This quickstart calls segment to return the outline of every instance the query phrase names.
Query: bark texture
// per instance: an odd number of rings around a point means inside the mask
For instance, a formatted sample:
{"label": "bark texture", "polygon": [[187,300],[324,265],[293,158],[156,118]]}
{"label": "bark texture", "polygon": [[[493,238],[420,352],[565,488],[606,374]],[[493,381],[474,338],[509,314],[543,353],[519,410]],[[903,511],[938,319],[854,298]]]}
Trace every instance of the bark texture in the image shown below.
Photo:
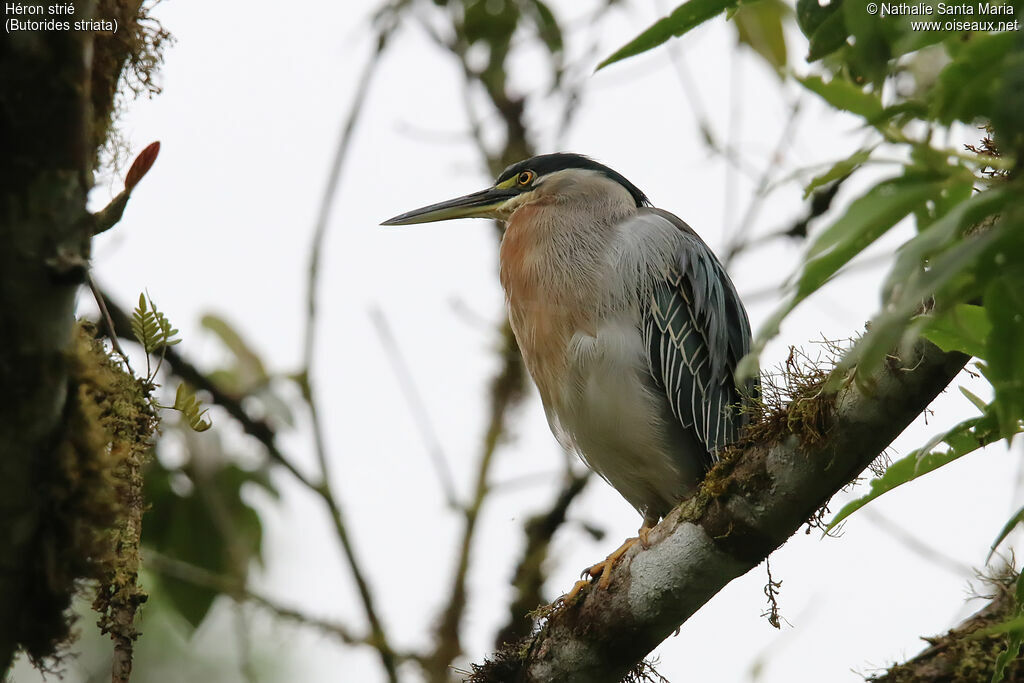
{"label": "bark texture", "polygon": [[[75,520],[57,520],[74,502],[74,487],[84,482],[73,458],[95,434],[82,436],[77,390],[69,375],[74,353],[72,342],[76,291],[86,272],[94,221],[85,208],[98,150],[107,137],[118,77],[139,36],[134,22],[140,1],[75,2],[76,15],[56,17],[73,22],[101,17],[118,20],[119,32],[106,34],[49,28],[9,31],[0,42],[0,254],[0,615],[0,673],[6,671],[19,647],[37,659],[52,655],[68,630],[64,614],[81,563],[65,562]],[[18,17],[42,22],[56,18],[53,14]],[[44,9],[68,3],[40,2]]]}
{"label": "bark texture", "polygon": [[641,659],[732,580],[756,566],[808,521],[839,489],[856,478],[949,383],[969,360],[960,353],[946,353],[923,341],[905,359],[892,359],[872,377],[870,396],[850,385],[831,396],[820,395],[803,400],[821,403],[804,414],[814,415],[813,439],[795,432],[760,439],[710,472],[699,493],[672,512],[652,533],[650,549],[632,548],[615,569],[608,590],[589,588],[576,602],[553,611],[538,634],[498,653],[492,661],[475,668],[474,681],[576,681],[593,683],[622,680]]}
{"label": "bark texture", "polygon": [[73,32],[41,32],[8,33],[0,48],[0,130],[6,131],[0,170],[0,426],[0,615],[0,671],[6,670],[18,645],[40,656],[60,633],[60,615],[69,598],[49,589],[52,582],[33,576],[39,548],[34,548],[43,508],[36,482],[53,463],[57,445],[63,440],[63,418],[68,400],[67,350],[71,342],[75,293],[88,259],[89,233],[86,203],[90,174],[87,123],[89,119],[88,36]]}

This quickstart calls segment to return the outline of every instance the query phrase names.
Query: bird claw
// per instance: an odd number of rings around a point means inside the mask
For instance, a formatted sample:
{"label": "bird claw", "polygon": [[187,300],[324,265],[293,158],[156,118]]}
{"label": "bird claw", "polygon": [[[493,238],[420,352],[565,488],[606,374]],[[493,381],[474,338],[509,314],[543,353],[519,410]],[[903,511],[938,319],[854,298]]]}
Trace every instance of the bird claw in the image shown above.
{"label": "bird claw", "polygon": [[[639,541],[645,547],[643,538],[633,537],[627,540],[604,560],[585,569],[581,573],[581,577],[562,601],[569,604],[591,580],[600,577],[597,583],[598,589],[605,589],[610,585],[613,566],[629,549]],[[646,534],[642,537],[646,539]]]}
{"label": "bird claw", "polygon": [[571,590],[560,600],[563,604],[568,604],[594,579],[599,578],[597,585],[598,589],[606,589],[610,584],[612,576],[612,569],[615,563],[634,545],[639,542],[643,549],[648,549],[651,545],[649,536],[653,526],[645,522],[638,531],[638,536],[629,538],[617,549],[609,555],[602,561],[584,569],[580,575],[581,579],[575,583]]}
{"label": "bird claw", "polygon": [[[558,601],[564,604],[571,604],[577,595],[591,582],[585,579],[581,579],[575,583],[572,589]],[[587,570],[584,570],[583,575],[587,574]]]}

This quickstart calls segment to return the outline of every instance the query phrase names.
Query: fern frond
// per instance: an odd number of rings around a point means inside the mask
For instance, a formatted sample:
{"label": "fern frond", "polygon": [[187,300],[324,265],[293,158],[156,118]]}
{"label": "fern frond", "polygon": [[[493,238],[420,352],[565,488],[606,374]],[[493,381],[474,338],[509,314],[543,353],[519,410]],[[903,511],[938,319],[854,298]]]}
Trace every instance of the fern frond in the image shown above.
{"label": "fern frond", "polygon": [[175,338],[179,331],[171,326],[170,322],[162,312],[158,311],[154,308],[154,313],[161,332],[162,342],[162,346],[172,346],[182,342],[181,338]]}
{"label": "fern frond", "polygon": [[148,303],[145,294],[140,294],[139,302],[132,315],[131,326],[133,334],[147,354],[152,353],[159,348],[162,335],[160,324],[157,319],[155,310],[150,299]]}
{"label": "fern frond", "polygon": [[211,428],[212,423],[206,416],[209,410],[201,408],[201,403],[193,391],[183,382],[178,387],[173,408],[181,413],[192,430],[198,432],[203,432]]}
{"label": "fern frond", "polygon": [[175,338],[179,331],[173,327],[163,312],[159,311],[152,300],[144,294],[140,294],[139,302],[132,315],[132,332],[147,354],[155,353],[167,346],[172,346],[181,342],[181,338]]}

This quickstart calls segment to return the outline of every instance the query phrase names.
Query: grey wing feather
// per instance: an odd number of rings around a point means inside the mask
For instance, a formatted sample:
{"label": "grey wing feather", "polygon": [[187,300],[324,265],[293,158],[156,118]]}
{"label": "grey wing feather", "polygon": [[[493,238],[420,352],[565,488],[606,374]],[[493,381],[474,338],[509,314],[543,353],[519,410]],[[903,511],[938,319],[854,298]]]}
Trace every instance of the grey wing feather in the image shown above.
{"label": "grey wing feather", "polygon": [[655,209],[651,210],[679,227],[683,237],[673,267],[653,289],[643,315],[642,333],[648,353],[649,368],[656,385],[664,391],[671,412],[684,428],[691,430],[706,448],[712,460],[717,460],[717,451],[736,438],[744,417],[737,408],[742,398],[733,377],[738,361],[749,351],[751,334],[747,314],[731,281],[719,261],[693,230],[675,216]]}

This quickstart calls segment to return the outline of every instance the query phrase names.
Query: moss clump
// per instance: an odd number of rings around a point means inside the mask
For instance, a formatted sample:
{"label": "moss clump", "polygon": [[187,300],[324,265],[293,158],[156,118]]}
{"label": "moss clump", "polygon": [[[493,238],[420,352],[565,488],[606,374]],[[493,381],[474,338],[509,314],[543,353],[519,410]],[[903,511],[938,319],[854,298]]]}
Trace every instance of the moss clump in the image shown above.
{"label": "moss clump", "polygon": [[[105,532],[107,546],[111,551],[104,560],[96,564],[94,576],[98,582],[93,608],[100,615],[97,623],[103,633],[109,633],[115,642],[114,673],[121,664],[130,668],[130,645],[138,635],[134,625],[136,609],[148,597],[138,584],[138,573],[141,562],[139,551],[142,517],[144,510],[142,469],[152,450],[152,437],[159,424],[146,385],[126,371],[108,355],[101,342],[90,339],[93,361],[101,368],[108,383],[104,387],[96,386],[90,395],[102,412],[101,418],[109,438],[109,456],[118,512],[116,523]],[[128,662],[119,661],[120,648],[128,647]],[[92,331],[82,325],[83,335]]]}
{"label": "moss clump", "polygon": [[124,480],[131,461],[144,456],[156,423],[150,404],[135,380],[110,358],[89,324],[78,324],[68,357],[69,383],[64,420],[64,432],[52,450],[39,456],[34,477],[39,493],[38,523],[31,547],[25,604],[33,605],[33,611],[24,618],[22,644],[32,661],[41,668],[47,660],[56,665],[65,646],[70,643],[72,619],[67,612],[72,598],[84,580],[93,579],[100,583],[100,592],[114,595],[123,591],[127,568],[138,564],[137,548],[125,545],[119,526],[130,506],[133,481]]}
{"label": "moss clump", "polygon": [[739,440],[727,450],[741,450],[750,443],[773,441],[795,434],[805,445],[813,446],[825,440],[835,403],[835,392],[827,390],[826,386],[839,358],[844,354],[844,345],[834,341],[824,340],[820,343],[823,350],[815,359],[802,350],[791,346],[787,359],[775,372],[765,373],[761,379],[760,393],[749,402],[750,419]]}
{"label": "moss clump", "polygon": [[525,665],[531,639],[528,638],[518,642],[505,644],[490,659],[485,659],[482,665],[473,664],[471,673],[464,679],[466,683],[506,683],[523,679],[523,669]]}
{"label": "moss clump", "polygon": [[122,97],[159,94],[160,90],[156,77],[163,60],[163,49],[173,39],[158,21],[149,16],[147,7],[139,0],[99,0],[94,14],[97,19],[116,20],[118,25],[117,32],[98,32],[94,34],[92,69],[91,95],[93,110],[93,148],[98,154],[93,160],[93,168],[98,166],[99,153],[104,150],[110,158],[115,160],[122,156],[119,152],[124,145],[113,125],[123,104]]}

